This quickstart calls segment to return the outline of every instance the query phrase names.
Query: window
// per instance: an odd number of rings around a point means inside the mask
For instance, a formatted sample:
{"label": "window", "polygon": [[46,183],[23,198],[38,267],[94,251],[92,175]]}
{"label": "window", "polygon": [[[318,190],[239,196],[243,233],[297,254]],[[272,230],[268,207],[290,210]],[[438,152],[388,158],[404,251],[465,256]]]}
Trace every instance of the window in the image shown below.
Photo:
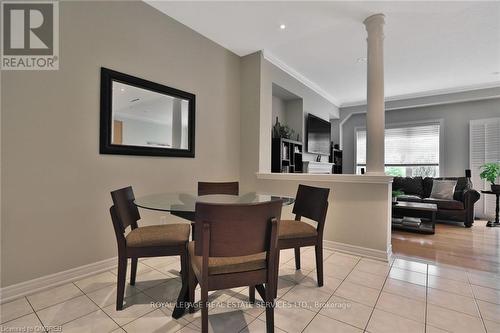
{"label": "window", "polygon": [[[395,176],[405,176],[412,177],[416,176],[429,177],[434,177],[439,176],[440,132],[440,123],[428,124],[405,126],[390,128],[385,129],[385,170],[388,175]],[[356,173],[360,174],[361,168],[366,168],[366,129],[356,131]]]}

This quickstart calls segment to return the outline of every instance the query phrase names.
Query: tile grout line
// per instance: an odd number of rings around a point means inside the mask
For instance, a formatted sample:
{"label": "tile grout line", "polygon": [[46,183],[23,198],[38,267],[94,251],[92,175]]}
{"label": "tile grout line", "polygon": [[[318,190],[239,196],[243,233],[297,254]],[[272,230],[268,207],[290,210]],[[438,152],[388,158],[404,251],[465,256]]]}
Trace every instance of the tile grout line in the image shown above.
{"label": "tile grout line", "polygon": [[[110,315],[106,313],[103,308],[102,308],[93,300],[80,288],[74,283],[73,283],[75,286],[77,288],[93,303],[98,307],[98,309],[108,316],[113,322],[118,325],[118,328],[122,328],[123,330],[122,326],[117,323]],[[98,290],[100,290],[99,288]],[[74,320],[76,320],[75,318]]]}
{"label": "tile grout line", "polygon": [[48,333],[49,332],[47,328],[45,326],[41,319],[38,315],[31,303],[25,295],[24,297],[30,306],[32,308],[33,312],[38,319],[40,323],[41,323],[44,330],[44,331]]}
{"label": "tile grout line", "polygon": [[[290,292],[294,288],[300,285],[300,282],[303,280],[310,274],[314,271],[314,269],[310,269],[307,273],[298,283],[294,280],[292,281],[287,279],[281,278],[289,282],[293,282],[294,284],[291,288],[278,298],[277,296],[278,301],[279,300],[283,299],[285,301],[283,297]],[[333,252],[323,260],[323,262],[325,261],[332,256],[335,252],[331,251]],[[293,260],[295,258],[291,257],[293,258],[288,259],[283,265]],[[319,312],[319,310],[311,320],[312,321],[316,316]],[[287,331],[283,329],[278,327],[278,329],[283,330],[281,331],[287,332]],[[307,309],[303,309],[307,311],[314,312],[312,311]],[[308,326],[310,322],[309,322],[304,329]],[[249,325],[245,326],[248,327],[248,326]],[[277,327],[276,324],[275,327]]]}
{"label": "tile grout line", "polygon": [[[75,286],[83,292],[85,296],[89,299],[97,306],[99,310],[106,314],[112,321],[118,325],[118,328],[120,328],[124,331],[127,332],[124,327],[125,326],[157,310],[159,310],[165,315],[166,315],[161,309],[157,308],[150,311],[130,321],[123,325],[121,325],[117,322],[100,306],[95,302],[85,293],[79,287],[75,285]],[[137,295],[142,294],[153,300],[155,300],[153,298],[143,292],[143,291],[136,288],[137,289],[137,293],[133,295],[129,296],[130,297],[136,296]],[[191,323],[189,320],[188,323],[179,329],[180,330]],[[110,305],[115,304],[116,306],[116,302],[105,306],[103,307],[107,307]],[[155,287],[157,286],[154,286],[143,290],[147,290]],[[75,320],[81,318],[80,316],[79,318],[73,319]],[[124,297],[124,301],[126,297]],[[71,322],[74,320],[70,321]]]}
{"label": "tile grout line", "polygon": [[[62,301],[57,302],[50,305],[45,306],[37,310],[35,310],[28,298],[29,297],[37,294],[39,293],[35,293],[24,296],[21,297],[6,303],[5,304],[25,298],[32,309],[34,314],[35,313],[63,303],[77,298],[87,294],[74,283],[79,281],[72,281],[74,282],[69,282],[65,284],[48,289],[43,291],[44,292],[63,286],[69,285],[70,284],[75,286],[82,294],[77,295],[66,299]],[[28,314],[23,315],[9,320],[3,323],[2,324],[2,325],[11,321],[18,319],[32,313],[28,313]],[[110,286],[110,285],[102,287],[101,287],[95,290],[92,290],[90,293],[101,290]],[[94,276],[92,275],[91,275],[87,277]],[[96,274],[97,275],[101,273]]]}
{"label": "tile grout line", "polygon": [[487,303],[493,305],[500,307],[500,304],[486,300],[481,299],[479,298],[475,298],[477,297],[473,296],[474,299],[479,301]]}
{"label": "tile grout line", "polygon": [[[34,312],[24,314],[5,321],[0,323],[0,327],[10,322],[18,319],[31,314],[35,312],[28,300],[28,303],[31,307],[33,311]],[[0,305],[0,314],[1,312],[1,306],[3,306],[12,302],[20,300],[24,298],[28,299],[27,298],[26,296],[22,296],[22,297],[17,298],[8,302],[1,304]]]}
{"label": "tile grout line", "polygon": [[[291,287],[291,288],[278,298],[277,296],[277,300],[281,299],[289,292],[294,288],[299,285],[296,281],[292,281],[285,279],[283,279],[289,282],[293,282],[296,284],[295,285]],[[253,320],[247,325],[240,330],[239,333],[243,332],[243,330],[249,326],[249,325],[257,320],[264,322],[258,318],[262,313],[257,316],[253,318],[256,318]],[[287,260],[281,264],[278,263],[278,271],[281,266],[283,266],[294,259],[293,257]],[[278,329],[286,333],[288,333],[288,331],[278,327]],[[303,279],[301,281],[311,273],[314,269],[310,271],[309,271],[307,275],[305,275]],[[323,260],[325,260],[330,257],[333,253],[328,256],[328,257]],[[278,326],[274,325],[275,329],[276,328]],[[279,278],[279,273],[278,275],[278,280]]]}
{"label": "tile grout line", "polygon": [[[56,303],[52,304],[54,305],[47,306],[36,311],[35,311],[33,307],[34,312],[39,319],[43,326],[45,326],[39,317],[37,312],[42,311],[49,308],[75,299],[79,297],[85,296],[91,300],[92,301],[86,294],[82,292],[83,294],[73,297],[67,299],[63,301]],[[93,311],[80,316],[79,316],[69,321],[63,323],[58,326],[61,326],[68,323],[81,318],[93,312],[95,311]],[[27,300],[30,305],[31,306],[32,306],[28,299],[26,298]],[[69,283],[73,284],[75,283],[71,282]]]}
{"label": "tile grout line", "polygon": [[[257,321],[258,321],[262,322],[263,321],[257,318],[259,317],[254,317],[250,315],[248,316],[253,317],[253,320],[249,321],[251,322],[249,323],[239,330],[238,329],[238,333],[241,333],[246,329],[253,323]],[[288,332],[282,329],[278,328],[280,330],[286,333],[288,333]],[[276,326],[273,327],[276,328]],[[265,322],[264,324],[266,324]]]}
{"label": "tile grout line", "polygon": [[[61,326],[61,327],[66,324],[70,323],[74,321],[84,317],[92,313],[97,311],[98,310],[93,310],[93,311],[86,313],[71,320],[67,321],[55,326]],[[85,294],[83,295],[77,296],[80,297],[84,296],[87,297],[89,300],[90,298]],[[65,302],[61,302],[57,304],[61,304]],[[77,298],[76,296],[75,298],[71,298],[73,299]],[[99,306],[98,309],[100,309]]]}
{"label": "tile grout line", "polygon": [[[51,304],[52,305],[45,306],[37,310],[36,311],[33,307],[34,312],[36,312],[44,310],[56,305],[62,304],[63,303],[85,295],[86,294],[82,292],[82,294],[76,295],[59,302]],[[29,303],[29,301],[28,297],[37,294],[35,293],[36,294],[27,295],[26,298],[28,301]],[[73,282],[69,282],[68,284],[74,284]],[[53,289],[49,289],[46,291],[51,290]],[[77,288],[81,291],[78,287]],[[56,286],[55,288],[57,288]],[[100,290],[99,288],[98,290]]]}
{"label": "tile grout line", "polygon": [[[359,263],[361,259],[359,256],[354,266],[344,278],[340,284],[335,289],[332,294],[328,299],[326,302],[327,303],[334,295],[336,291],[342,284],[347,278]],[[318,316],[320,311],[322,310],[325,305],[324,303],[320,308],[315,314],[312,318],[307,324],[301,332],[304,332],[314,319]],[[358,328],[350,324],[347,325],[349,325],[356,328]]]}
{"label": "tile grout line", "polygon": [[[169,316],[160,309],[162,308],[153,308],[153,310],[146,313],[128,322],[124,325],[118,325],[126,332],[127,332],[125,328],[123,327],[157,310],[161,311],[165,316]],[[139,290],[138,294],[141,293],[145,295],[146,297],[150,298],[155,302],[157,302],[157,300],[146,293],[143,292],[157,287],[162,284],[158,284],[149,288],[147,288],[143,290]],[[175,331],[177,332],[181,330],[187,326],[193,323],[197,319],[195,318],[191,320],[184,319],[186,323],[186,324],[182,326],[179,330]],[[180,324],[182,325],[182,323],[176,319],[171,318]],[[173,312],[173,309],[171,309],[167,307],[167,308]]]}
{"label": "tile grout line", "polygon": [[[441,308],[447,310],[455,312],[459,314],[465,315],[471,317],[479,318],[481,316],[476,316],[462,310],[458,310],[442,305],[431,303],[430,303],[432,306]],[[470,301],[475,301],[474,297],[472,297],[468,299],[472,300]],[[476,305],[476,309],[477,311],[477,307]],[[492,302],[491,304],[493,304]],[[494,305],[496,305],[495,303]]]}
{"label": "tile grout line", "polygon": [[[486,330],[485,320],[482,316],[478,303],[479,299],[476,296],[472,287],[472,283],[470,279],[470,275],[468,271],[464,271],[466,274],[466,281],[455,280],[453,279],[448,279],[454,281],[461,282],[465,282],[469,285],[467,286],[472,289],[472,296],[483,325],[483,328]],[[41,308],[36,312],[33,306],[26,295],[24,297],[41,323],[47,333],[48,332],[47,328],[43,324],[37,312],[41,311],[48,308],[68,301],[82,296],[83,295],[78,295],[63,301]],[[425,309],[425,328],[424,332],[428,331],[427,330],[427,323],[428,301],[429,284],[429,280],[433,275],[429,274],[429,265],[427,262],[426,277],[426,286]],[[395,259],[390,264],[389,274],[386,274],[384,282],[380,290],[376,301],[373,307],[365,327],[365,332],[367,328],[380,297],[387,280],[389,277],[390,271],[394,266]],[[341,283],[334,289],[327,302],[333,297],[336,291],[341,285],[358,266],[360,263],[362,258],[358,258],[355,264],[348,274],[343,278]],[[123,329],[123,326],[120,325],[112,318],[95,302],[81,289],[74,282],[70,282],[87,297],[90,301],[96,305],[98,309],[103,311],[111,320],[117,324],[119,328]],[[297,283],[281,296],[281,298],[290,293],[297,286],[309,275],[313,273],[314,269],[312,269]],[[174,275],[170,273],[165,273],[154,267],[144,264],[145,266],[150,267],[152,271],[156,271],[169,278],[178,279],[178,276]],[[305,330],[318,315],[322,309],[325,305],[323,304],[315,314],[309,322],[304,329]],[[145,294],[149,297],[144,291],[157,287],[159,285],[157,285],[141,290],[137,289],[137,294]],[[254,318],[244,327],[240,330],[243,330],[251,324],[258,320],[263,321],[257,317],[250,316]],[[76,318],[64,323],[65,324],[72,322],[90,314],[98,310],[95,310],[82,316]],[[128,323],[126,325],[138,319],[143,317],[157,309],[153,309],[145,314],[138,317],[134,319]],[[186,319],[187,324],[181,323],[182,327],[180,330],[188,325],[193,323],[196,319],[190,321]],[[89,294],[108,287],[112,285],[112,284],[91,291]],[[489,289],[498,291],[498,289],[491,287],[483,286],[479,286]],[[293,257],[284,262],[284,264],[288,263],[293,262]],[[451,291],[443,290],[443,291],[462,296],[466,297],[461,294],[457,294]],[[323,260],[325,261],[334,254],[339,252],[335,252]],[[485,302],[492,304],[497,304],[486,300]],[[452,311],[461,312],[454,310],[443,307],[444,308]],[[418,284],[413,283],[406,281],[404,281],[411,284],[418,285]],[[418,271],[407,270],[409,271],[418,273]],[[13,319],[8,321],[16,320],[16,318]],[[446,277],[442,277],[443,279],[447,279]],[[353,325],[345,323],[353,327]],[[442,276],[437,275],[438,278]],[[287,280],[287,281],[294,282],[294,281]],[[344,323],[344,322],[340,320],[338,321]],[[174,265],[174,262],[170,263]],[[438,305],[437,305],[435,306],[442,307]]]}
{"label": "tile grout line", "polygon": [[[291,288],[278,298],[277,296],[278,301],[279,300],[284,298],[283,297],[287,294],[294,288],[300,284],[298,282],[285,279],[283,279],[289,282],[293,282],[295,285],[291,287]],[[291,262],[294,257],[292,257],[286,261],[282,264],[277,264],[279,265],[278,270],[281,265],[285,265],[286,263]],[[314,271],[314,269],[311,269],[300,281],[304,280],[306,277]],[[240,333],[252,323],[256,320],[251,320],[251,322],[239,331]],[[275,329],[276,327],[280,330],[286,333],[288,333],[289,332],[285,330],[274,325]],[[333,252],[323,260],[323,262],[333,255],[335,252],[331,251]],[[254,318],[257,320],[261,320],[257,317],[261,316],[260,315]],[[305,309],[309,312],[310,310]],[[312,318],[314,319],[316,315]],[[279,279],[279,275],[278,273],[278,277]]]}
{"label": "tile grout line", "polygon": [[[253,319],[238,332],[241,332],[251,324],[258,320],[262,322],[263,321],[259,319],[260,313],[259,315],[254,317],[250,315]],[[293,257],[291,257],[279,265],[279,267],[284,266],[288,263],[292,261]],[[295,286],[292,287],[279,298],[277,299],[280,299],[291,290],[296,286],[298,285],[296,282]],[[186,326],[193,323],[197,319],[195,318],[191,320],[185,320],[189,322]],[[288,333],[288,332],[280,328],[277,328],[286,333]],[[314,270],[313,268],[312,270],[308,272],[308,273],[304,278]],[[285,279],[286,281],[295,283],[295,281],[292,281]],[[333,253],[328,256],[325,260],[330,257]],[[152,267],[147,264],[145,264],[149,267]],[[229,299],[233,296],[229,296],[228,299]]]}
{"label": "tile grout line", "polygon": [[427,314],[428,302],[429,276],[429,266],[427,263],[426,268],[426,277],[425,296],[425,304],[424,323],[424,333],[427,333]]}
{"label": "tile grout line", "polygon": [[[48,289],[43,292],[48,291],[56,288],[62,286],[68,285],[70,284],[76,287],[82,294],[76,295],[59,302],[54,303],[50,305],[45,306],[37,310],[36,311],[33,306],[29,301],[27,297],[38,294],[35,293],[24,296],[19,297],[8,302],[0,304],[0,306],[25,298],[28,303],[35,314],[36,312],[44,310],[53,306],[61,304],[65,302],[69,301],[88,294],[76,285],[76,284],[79,280],[76,281],[71,281],[65,284]],[[142,263],[146,266],[166,276],[179,279],[179,277],[170,273],[166,274],[158,269],[152,266]],[[2,323],[2,325],[30,314],[32,313],[28,313],[11,319]],[[104,273],[109,272],[116,277],[116,274],[112,273],[110,269],[99,273],[87,276],[86,278],[98,275]],[[115,284],[110,284],[98,288],[87,293],[91,293],[101,290]],[[137,288],[138,293],[143,293],[143,290],[138,289]],[[290,262],[293,258],[291,258],[284,262],[285,263]],[[144,290],[148,290],[157,286],[153,286]]]}
{"label": "tile grout line", "polygon": [[[427,327],[427,318],[428,296],[428,289],[434,289],[438,291],[447,292],[460,296],[467,297],[460,294],[455,293],[440,289],[428,287],[428,281],[429,275],[433,276],[432,274],[428,274],[426,278],[425,295],[425,310],[424,317],[425,321],[424,323]],[[433,306],[441,308],[447,310],[455,312],[472,317],[476,317],[468,313],[449,308],[444,306],[431,303]],[[409,299],[414,301],[418,301],[422,302],[421,300],[412,298],[408,296],[404,296],[397,294],[393,293],[390,291],[384,291],[387,293],[401,297],[405,297]],[[416,320],[411,318],[404,317],[396,313],[386,310],[380,310],[382,311],[396,315],[413,321],[420,322]],[[418,286],[423,286],[421,285],[402,280],[398,280]],[[410,272],[425,274],[423,273],[415,271]],[[449,332],[447,329],[439,329]],[[404,259],[402,260],[412,261],[408,259]],[[462,280],[458,282],[463,282]],[[433,325],[428,325],[433,327]],[[426,332],[426,328],[424,331]],[[428,273],[428,267],[427,270]]]}
{"label": "tile grout line", "polygon": [[383,290],[391,271],[393,266],[396,259],[398,259],[396,255],[396,258],[391,262],[389,271],[386,276],[384,282],[384,283],[381,288],[377,297],[375,304],[374,304],[369,317],[365,326],[364,330],[362,331],[367,332],[368,332],[367,329],[372,317],[381,294]]}
{"label": "tile grout line", "polygon": [[[436,290],[442,292],[444,292],[456,295],[469,298],[475,298],[473,297],[467,296],[456,292],[444,289],[430,287],[428,284],[428,278],[431,277],[435,277],[448,280],[455,282],[459,282],[467,284],[468,282],[446,278],[439,276],[431,274],[426,275],[426,288],[428,288]],[[392,278],[401,281],[418,286],[423,286],[420,284],[414,283],[409,281],[397,279],[398,278]],[[424,273],[419,272],[401,268],[397,267],[394,268],[396,268],[413,273],[424,274]],[[500,291],[500,289],[493,288],[487,287],[483,288],[487,288]],[[461,311],[454,310],[454,311],[461,312]],[[497,303],[493,303],[491,304],[495,304]],[[406,260],[408,259],[403,259]],[[484,286],[479,286],[482,287]]]}
{"label": "tile grout line", "polygon": [[476,310],[478,311],[481,321],[483,325],[484,331],[486,332],[488,331],[483,317],[477,300],[475,295],[474,290],[471,285],[468,272],[466,272],[467,280],[473,296],[475,307],[476,305]]}
{"label": "tile grout line", "polygon": [[[166,274],[158,268],[147,264],[148,263],[141,262],[141,264],[146,266],[152,270],[159,272],[163,274]],[[163,268],[167,268],[165,267],[175,264],[175,263],[173,260],[172,262],[166,265],[165,264]],[[169,274],[173,275],[174,274],[168,273]]]}
{"label": "tile grout line", "polygon": [[[441,305],[433,304],[431,303],[433,306],[446,310],[453,312],[454,312],[473,318],[478,318],[482,321],[485,332],[487,332],[486,327],[479,308],[477,302],[476,304],[477,299],[476,299],[474,294],[472,290],[473,295],[471,298],[474,302],[476,306],[476,310],[478,311],[479,315],[479,317],[472,315],[469,313],[464,312],[449,308]],[[460,296],[465,297],[467,297],[460,294],[458,294],[450,292],[451,293]],[[439,328],[449,333],[448,329]],[[431,288],[429,289],[435,289],[439,291],[443,291],[441,289]],[[436,326],[430,325],[428,325],[434,327]],[[469,282],[469,286],[470,286],[470,282],[468,281]],[[493,303],[491,304],[496,304],[494,303]],[[468,274],[467,277],[468,279]]]}

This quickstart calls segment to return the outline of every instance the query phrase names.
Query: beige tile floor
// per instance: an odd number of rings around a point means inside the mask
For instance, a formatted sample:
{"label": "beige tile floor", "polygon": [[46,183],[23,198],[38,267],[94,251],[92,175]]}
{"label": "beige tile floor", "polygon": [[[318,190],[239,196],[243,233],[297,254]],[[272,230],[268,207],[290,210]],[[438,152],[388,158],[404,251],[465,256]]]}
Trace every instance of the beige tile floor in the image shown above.
{"label": "beige tile floor", "polygon": [[[421,262],[403,258],[395,258],[390,264],[325,250],[325,287],[317,288],[313,250],[303,248],[302,255],[303,270],[295,271],[292,251],[282,251],[277,306],[275,313],[276,332],[366,332],[375,333],[424,332],[428,333],[449,332],[500,332],[500,276],[491,273],[469,270],[458,267]],[[1,331],[64,332],[200,332],[200,315],[197,311],[178,320],[171,319],[172,306],[181,286],[178,273],[179,267],[177,258],[151,258],[140,261],[136,286],[127,286],[124,311],[115,311],[116,271],[108,271],[0,305]],[[263,307],[247,304],[247,287],[214,292],[210,296],[209,324],[211,332],[265,332],[265,315]]]}

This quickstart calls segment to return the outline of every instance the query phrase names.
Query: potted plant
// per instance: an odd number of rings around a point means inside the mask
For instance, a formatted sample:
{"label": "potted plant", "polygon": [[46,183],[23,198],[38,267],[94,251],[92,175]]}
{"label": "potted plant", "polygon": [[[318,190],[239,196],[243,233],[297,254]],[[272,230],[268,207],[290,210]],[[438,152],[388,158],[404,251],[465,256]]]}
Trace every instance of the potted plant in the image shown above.
{"label": "potted plant", "polygon": [[404,193],[404,192],[400,190],[395,190],[393,191],[392,192],[392,201],[393,205],[397,204],[397,197],[398,197],[405,194]]}
{"label": "potted plant", "polygon": [[279,121],[277,116],[276,118],[276,122],[272,129],[272,137],[275,138],[295,139],[298,141],[300,140],[299,135],[300,134],[296,134],[294,130],[287,125],[282,125]]}
{"label": "potted plant", "polygon": [[485,164],[480,167],[480,170],[482,170],[480,174],[480,178],[485,180],[491,183],[491,191],[496,193],[500,193],[500,186],[499,184],[495,184],[496,179],[500,176],[500,162],[491,162]]}

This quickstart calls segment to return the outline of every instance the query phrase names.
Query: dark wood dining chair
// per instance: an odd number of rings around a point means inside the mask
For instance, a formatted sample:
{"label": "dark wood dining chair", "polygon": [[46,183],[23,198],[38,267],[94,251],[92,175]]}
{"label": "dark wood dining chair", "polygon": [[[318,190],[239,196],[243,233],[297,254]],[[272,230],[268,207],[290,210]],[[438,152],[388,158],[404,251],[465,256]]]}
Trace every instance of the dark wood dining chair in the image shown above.
{"label": "dark wood dining chair", "polygon": [[[211,195],[221,194],[230,195],[239,195],[239,182],[198,182],[198,196]],[[196,223],[192,222],[192,240],[194,240],[194,232],[195,224]]]}
{"label": "dark wood dining chair", "polygon": [[[300,269],[300,247],[311,246],[315,246],[315,251],[317,275],[317,282],[319,287],[323,286],[323,234],[324,226],[328,209],[328,196],[331,189],[308,186],[300,184],[298,188],[294,205],[292,212],[295,214],[295,220],[281,220],[280,222],[278,246],[280,250],[294,248],[295,250],[295,263],[296,269]],[[301,220],[302,217],[307,218],[316,222],[316,227]]]}
{"label": "dark wood dining chair", "polygon": [[[239,182],[198,182],[198,196],[209,195],[223,194],[230,195],[239,195]],[[255,287],[250,286],[249,291],[249,298],[251,303],[255,303]],[[194,240],[194,234],[195,224],[196,223],[192,222],[192,240]]]}
{"label": "dark wood dining chair", "polygon": [[239,182],[198,182],[198,196],[217,194],[239,195]]}
{"label": "dark wood dining chair", "polygon": [[260,295],[266,302],[266,323],[268,333],[274,331],[274,304],[277,275],[277,247],[279,228],[278,222],[281,216],[282,200],[278,200],[263,203],[249,204],[222,204],[196,203],[196,216],[195,241],[189,243],[188,248],[190,261],[189,270],[189,302],[194,305],[194,290],[199,282],[201,289],[201,307],[202,333],[208,332],[208,292],[214,290],[227,289],[244,286],[255,286]]}
{"label": "dark wood dining chair", "polygon": [[[190,224],[170,224],[139,227],[137,221],[141,219],[137,206],[134,203],[135,197],[131,186],[112,191],[111,196],[114,204],[110,209],[113,225],[118,246],[118,266],[117,289],[116,309],[119,310],[123,309],[123,302],[126,279],[127,259],[131,257],[130,284],[135,285],[136,276],[137,270],[138,258],[147,257],[172,256],[180,255],[181,261],[181,270],[186,273],[182,274],[183,283],[183,287],[187,287],[187,268],[188,264],[187,245],[189,238],[190,228]],[[126,230],[130,225],[130,231],[125,235]]]}

